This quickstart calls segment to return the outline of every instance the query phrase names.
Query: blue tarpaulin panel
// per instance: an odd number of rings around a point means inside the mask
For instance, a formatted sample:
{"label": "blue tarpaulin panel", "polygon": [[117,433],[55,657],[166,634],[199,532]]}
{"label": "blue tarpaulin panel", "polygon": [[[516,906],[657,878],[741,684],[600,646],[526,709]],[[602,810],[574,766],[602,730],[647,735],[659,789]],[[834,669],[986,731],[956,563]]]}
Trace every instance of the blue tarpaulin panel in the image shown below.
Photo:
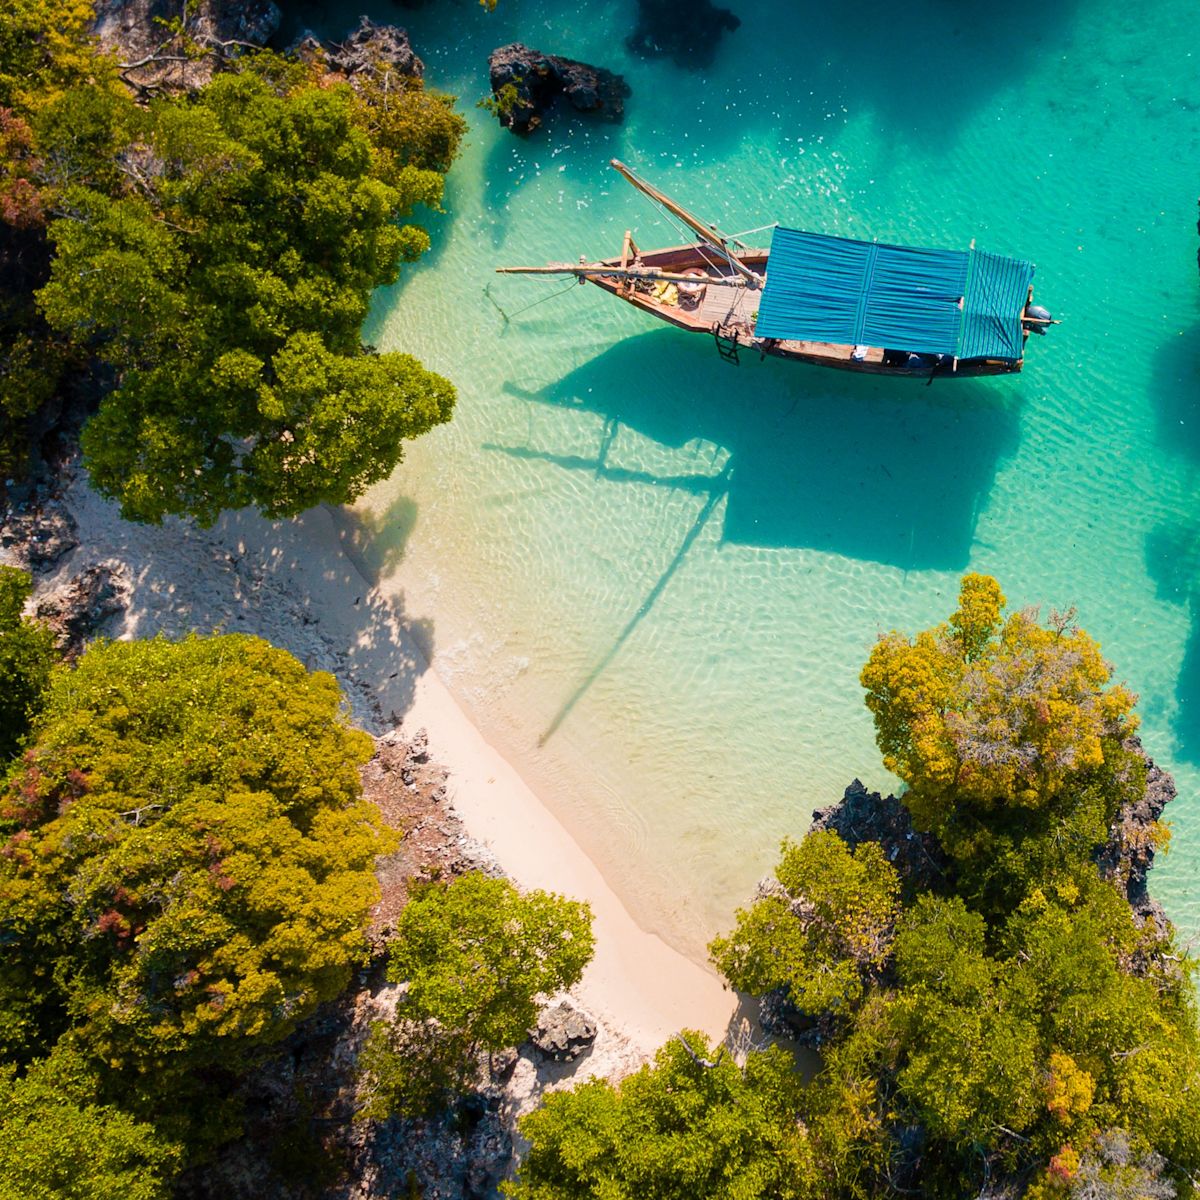
{"label": "blue tarpaulin panel", "polygon": [[1032,263],[976,251],[972,255],[971,267],[964,303],[963,322],[958,351],[959,358],[996,357],[1018,358],[1022,355],[1023,333],[1020,320],[1034,272]]}
{"label": "blue tarpaulin panel", "polygon": [[922,353],[956,355],[960,358],[985,357],[1020,358],[1022,343],[1020,319],[1033,269],[1030,264],[979,252],[912,248],[847,239],[776,227],[773,237],[765,284],[755,329],[758,337],[865,345]]}

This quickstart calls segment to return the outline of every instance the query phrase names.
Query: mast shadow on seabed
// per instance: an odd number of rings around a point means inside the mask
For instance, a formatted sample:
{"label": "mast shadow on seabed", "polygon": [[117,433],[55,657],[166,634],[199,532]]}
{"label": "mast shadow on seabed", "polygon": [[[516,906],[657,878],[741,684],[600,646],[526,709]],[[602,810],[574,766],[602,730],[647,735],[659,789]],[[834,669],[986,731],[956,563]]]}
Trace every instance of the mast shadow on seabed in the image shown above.
{"label": "mast shadow on seabed", "polygon": [[[570,411],[566,424],[534,422],[526,446],[486,444],[484,449],[589,474],[602,482],[692,492],[702,501],[671,560],[621,630],[613,644],[555,715],[540,741],[552,736],[662,595],[701,533],[715,518],[721,521],[721,542],[769,548],[808,548],[907,570],[960,570],[967,565],[978,519],[1000,463],[1018,444],[1019,395],[1012,382],[956,381],[941,391],[908,381],[887,381],[784,364],[752,363],[737,371],[714,360],[709,346],[694,346],[674,331],[656,331],[622,341],[548,387],[534,392],[507,384],[505,392],[537,405],[540,412]],[[696,473],[647,470],[636,447],[658,442],[657,463],[680,449],[695,447]],[[601,417],[595,453],[579,453],[579,412]]]}

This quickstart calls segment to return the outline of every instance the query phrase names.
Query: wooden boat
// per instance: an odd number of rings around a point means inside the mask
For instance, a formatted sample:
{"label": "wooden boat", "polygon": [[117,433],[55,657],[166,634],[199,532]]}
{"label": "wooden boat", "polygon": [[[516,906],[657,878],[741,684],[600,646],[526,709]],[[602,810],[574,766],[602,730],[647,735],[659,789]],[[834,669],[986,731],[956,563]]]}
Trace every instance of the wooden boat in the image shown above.
{"label": "wooden boat", "polygon": [[737,364],[742,348],[776,357],[865,373],[939,378],[1005,374],[1021,371],[1029,333],[1043,334],[1055,322],[1048,311],[1033,305],[1033,264],[976,250],[954,251],[897,246],[805,232],[774,225],[770,249],[755,249],[698,218],[615,159],[610,164],[630,182],[698,236],[694,243],[643,252],[627,230],[620,255],[598,261],[498,268],[500,273],[573,275],[678,328],[712,337],[722,358]]}

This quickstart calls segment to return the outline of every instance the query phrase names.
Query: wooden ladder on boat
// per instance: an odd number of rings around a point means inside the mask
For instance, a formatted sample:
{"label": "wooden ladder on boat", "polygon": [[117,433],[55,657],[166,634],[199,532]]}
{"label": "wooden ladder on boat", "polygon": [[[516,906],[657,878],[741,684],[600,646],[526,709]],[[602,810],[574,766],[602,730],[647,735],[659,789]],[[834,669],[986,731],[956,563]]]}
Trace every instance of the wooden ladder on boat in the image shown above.
{"label": "wooden ladder on boat", "polygon": [[718,354],[721,359],[736,366],[740,365],[739,349],[740,345],[738,330],[734,328],[731,336],[722,334],[720,325],[715,322],[711,330]]}

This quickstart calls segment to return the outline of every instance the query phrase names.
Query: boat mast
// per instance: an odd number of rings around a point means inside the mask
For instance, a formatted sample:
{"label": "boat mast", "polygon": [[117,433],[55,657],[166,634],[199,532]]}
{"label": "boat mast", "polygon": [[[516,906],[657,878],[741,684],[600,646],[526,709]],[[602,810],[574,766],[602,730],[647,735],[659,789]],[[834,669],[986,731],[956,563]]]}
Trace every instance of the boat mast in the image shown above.
{"label": "boat mast", "polygon": [[638,279],[693,284],[702,283],[733,287],[745,287],[744,281],[740,277],[670,272],[642,266],[613,267],[602,264],[579,264],[556,263],[543,266],[496,268],[496,273],[551,275],[574,275],[582,280],[594,277],[607,277],[623,279]]}
{"label": "boat mast", "polygon": [[729,248],[729,238],[712,225],[701,220],[657,189],[640,178],[626,165],[614,158],[609,162],[627,181],[675,216],[721,253],[731,266],[753,287],[761,286],[764,278],[743,263]]}

